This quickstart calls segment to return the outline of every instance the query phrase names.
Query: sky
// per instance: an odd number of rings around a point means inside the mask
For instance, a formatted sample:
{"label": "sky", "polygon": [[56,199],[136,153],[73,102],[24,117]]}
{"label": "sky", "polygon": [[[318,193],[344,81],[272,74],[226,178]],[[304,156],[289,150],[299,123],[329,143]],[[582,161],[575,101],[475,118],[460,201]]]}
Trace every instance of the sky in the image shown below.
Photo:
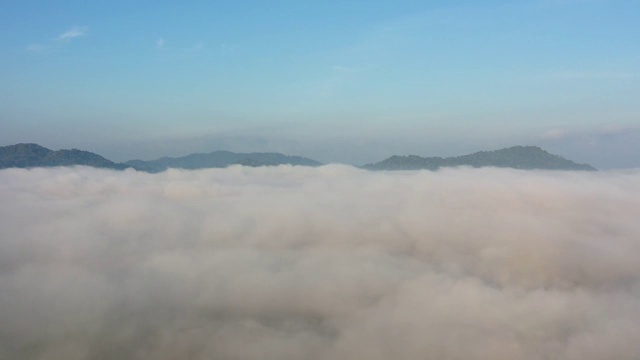
{"label": "sky", "polygon": [[78,148],[96,152],[112,160],[147,159],[224,149],[234,151],[274,151],[311,157],[320,161],[359,164],[378,161],[392,155],[449,156],[516,145],[536,145],[579,162],[587,162],[601,169],[640,167],[640,1],[569,0],[477,1],[188,1],[57,1],[3,0],[0,9],[0,146],[32,141],[51,148]]}

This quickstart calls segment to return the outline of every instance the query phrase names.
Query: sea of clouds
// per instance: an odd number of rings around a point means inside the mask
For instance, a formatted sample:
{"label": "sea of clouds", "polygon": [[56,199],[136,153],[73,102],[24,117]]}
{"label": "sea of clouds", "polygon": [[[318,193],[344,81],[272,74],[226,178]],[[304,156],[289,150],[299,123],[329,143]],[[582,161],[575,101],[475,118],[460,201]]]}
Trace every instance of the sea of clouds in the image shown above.
{"label": "sea of clouds", "polygon": [[193,171],[173,170],[158,174],[77,167],[0,170],[0,359],[279,359],[441,359],[505,359],[640,360],[640,170],[617,172],[554,172],[499,169],[445,169],[435,172],[369,172],[346,166],[332,165],[317,168],[284,166],[255,168],[245,167]]}

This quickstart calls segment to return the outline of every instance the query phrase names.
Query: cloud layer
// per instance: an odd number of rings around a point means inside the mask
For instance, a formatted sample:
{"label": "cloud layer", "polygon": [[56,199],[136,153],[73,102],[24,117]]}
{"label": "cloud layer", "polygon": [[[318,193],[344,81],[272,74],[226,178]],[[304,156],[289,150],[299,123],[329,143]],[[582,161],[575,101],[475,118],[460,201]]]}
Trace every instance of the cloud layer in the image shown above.
{"label": "cloud layer", "polygon": [[154,175],[130,171],[118,172],[86,168],[12,169],[0,171],[0,358],[15,359],[426,359],[640,359],[640,222],[640,171],[587,173],[535,172],[489,169],[448,169],[437,172],[374,173],[336,165],[316,168],[289,167],[259,168],[236,167],[199,171],[170,171]]}

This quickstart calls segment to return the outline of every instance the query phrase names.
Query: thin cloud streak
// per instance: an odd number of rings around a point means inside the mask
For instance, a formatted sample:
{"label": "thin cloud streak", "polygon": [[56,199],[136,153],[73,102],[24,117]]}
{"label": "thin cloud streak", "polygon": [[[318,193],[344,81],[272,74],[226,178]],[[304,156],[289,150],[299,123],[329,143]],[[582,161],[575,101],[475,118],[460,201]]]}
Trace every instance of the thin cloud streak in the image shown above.
{"label": "thin cloud streak", "polygon": [[85,26],[76,26],[66,31],[55,38],[46,43],[35,43],[25,46],[25,50],[32,53],[38,53],[43,54],[58,49],[63,46],[67,43],[79,37],[82,37],[87,35],[89,31],[89,27]]}
{"label": "thin cloud streak", "polygon": [[88,34],[89,28],[86,26],[77,26],[68,30],[60,35],[55,39],[58,41],[68,41],[78,37],[86,36]]}

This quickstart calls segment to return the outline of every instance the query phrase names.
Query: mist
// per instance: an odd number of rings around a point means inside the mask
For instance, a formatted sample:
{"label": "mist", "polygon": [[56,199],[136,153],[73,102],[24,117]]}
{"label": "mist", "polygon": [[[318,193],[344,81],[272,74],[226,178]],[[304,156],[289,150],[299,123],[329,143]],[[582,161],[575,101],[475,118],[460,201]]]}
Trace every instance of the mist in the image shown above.
{"label": "mist", "polygon": [[157,174],[76,167],[0,170],[0,359],[391,359],[640,359],[640,170],[592,172],[521,171],[508,169],[445,169],[435,172],[369,172],[347,166],[330,165],[317,168],[285,166],[252,168],[239,166],[197,171],[171,170]]}

